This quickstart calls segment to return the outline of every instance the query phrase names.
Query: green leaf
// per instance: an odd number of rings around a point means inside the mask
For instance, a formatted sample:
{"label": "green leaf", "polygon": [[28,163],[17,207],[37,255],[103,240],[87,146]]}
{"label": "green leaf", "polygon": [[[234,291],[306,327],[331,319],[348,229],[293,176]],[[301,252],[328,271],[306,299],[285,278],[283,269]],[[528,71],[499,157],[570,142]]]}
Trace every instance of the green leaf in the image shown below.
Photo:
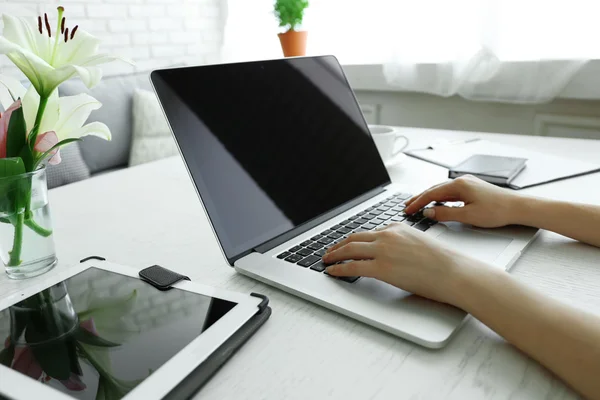
{"label": "green leaf", "polygon": [[16,212],[22,202],[21,201],[21,184],[18,180],[12,179],[1,179],[2,178],[8,178],[12,176],[16,176],[26,173],[22,158],[5,158],[0,160],[0,214],[3,213],[9,217]]}
{"label": "green leaf", "polygon": [[51,152],[60,147],[73,142],[79,141],[82,139],[78,138],[68,138],[70,139],[65,139],[59,142],[52,147],[47,151],[38,157],[33,167],[35,168],[47,157],[51,154]]}
{"label": "green leaf", "polygon": [[[66,341],[60,339],[54,340],[46,328],[44,331],[38,331],[34,323],[29,323],[25,332],[25,338],[31,349],[35,358],[42,368],[45,373],[53,378],[60,380],[65,380],[69,379],[71,372],[71,365],[68,346]],[[46,342],[46,344],[38,345],[35,344]]]}
{"label": "green leaf", "polygon": [[[31,144],[31,139],[32,141],[33,135],[34,133],[39,131],[39,124],[35,124],[37,125],[34,125],[33,129],[29,132],[27,141]],[[35,143],[32,144],[35,145]]]}
{"label": "green leaf", "polygon": [[32,172],[34,169],[34,160],[33,155],[29,147],[28,146],[24,146],[18,156],[22,159],[26,172]]}
{"label": "green leaf", "polygon": [[[23,333],[27,325],[28,319],[27,313],[23,312],[15,312],[11,317],[11,327],[12,329],[11,336],[14,340],[18,341]],[[22,303],[17,303],[20,304]]]}
{"label": "green leaf", "polygon": [[68,380],[71,374],[71,366],[69,354],[69,350],[64,340],[57,340],[45,345],[31,347],[34,356],[46,374],[53,378],[60,380]]}
{"label": "green leaf", "polygon": [[6,154],[7,157],[15,157],[19,155],[23,147],[28,145],[26,139],[27,135],[25,119],[24,118],[23,107],[20,107],[13,111],[10,119],[7,133]]}
{"label": "green leaf", "polygon": [[80,376],[84,375],[80,365],[79,358],[77,352],[76,341],[74,340],[69,340],[68,345],[71,372],[76,375]]}
{"label": "green leaf", "polygon": [[100,347],[117,347],[121,344],[114,343],[96,336],[85,329],[80,327],[78,327],[74,335],[75,340],[85,344]]}
{"label": "green leaf", "polygon": [[13,157],[7,158],[0,159],[0,178],[18,175],[23,174],[26,172],[25,166],[22,159],[18,157]]}
{"label": "green leaf", "polygon": [[276,0],[274,8],[276,17],[278,18],[280,23],[279,26],[286,27],[291,30],[295,30],[296,26],[302,24],[305,9],[309,6],[308,0]]}
{"label": "green leaf", "polygon": [[10,368],[11,365],[14,358],[15,350],[14,344],[10,343],[12,344],[8,346],[10,347],[5,348],[1,351],[0,352],[0,365],[3,365]]}

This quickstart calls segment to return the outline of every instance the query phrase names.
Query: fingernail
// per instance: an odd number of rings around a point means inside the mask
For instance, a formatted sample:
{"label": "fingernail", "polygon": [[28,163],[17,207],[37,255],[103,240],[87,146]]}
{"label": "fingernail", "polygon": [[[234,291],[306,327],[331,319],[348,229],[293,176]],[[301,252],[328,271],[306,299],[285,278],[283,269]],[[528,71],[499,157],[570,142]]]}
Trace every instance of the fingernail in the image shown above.
{"label": "fingernail", "polygon": [[426,208],[423,212],[423,215],[428,218],[434,218],[435,216],[435,210],[431,208],[427,209]]}
{"label": "fingernail", "polygon": [[333,273],[335,272],[335,268],[334,266],[330,266],[326,268],[325,272],[329,274]]}

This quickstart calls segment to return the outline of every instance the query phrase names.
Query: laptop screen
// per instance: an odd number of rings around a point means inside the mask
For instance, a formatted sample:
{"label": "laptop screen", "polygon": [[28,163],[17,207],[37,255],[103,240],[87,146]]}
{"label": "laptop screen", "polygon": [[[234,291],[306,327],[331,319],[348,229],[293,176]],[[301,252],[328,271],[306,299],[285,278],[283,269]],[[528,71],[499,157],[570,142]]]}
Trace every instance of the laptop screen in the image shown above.
{"label": "laptop screen", "polygon": [[152,73],[152,81],[191,175],[223,249],[230,263],[257,246],[266,242],[389,182],[389,176],[382,162],[352,91],[337,60],[329,56],[159,70]]}

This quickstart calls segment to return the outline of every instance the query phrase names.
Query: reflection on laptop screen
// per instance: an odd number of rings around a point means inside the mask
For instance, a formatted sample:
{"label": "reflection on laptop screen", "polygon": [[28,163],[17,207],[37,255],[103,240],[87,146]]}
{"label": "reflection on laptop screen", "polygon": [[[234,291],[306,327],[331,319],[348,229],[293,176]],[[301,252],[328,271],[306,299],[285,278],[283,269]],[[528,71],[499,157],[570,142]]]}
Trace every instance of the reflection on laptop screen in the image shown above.
{"label": "reflection on laptop screen", "polygon": [[370,135],[354,96],[335,57],[317,57],[163,70],[152,73],[152,80],[175,136],[225,253],[230,260],[248,250],[389,182],[389,177]]}

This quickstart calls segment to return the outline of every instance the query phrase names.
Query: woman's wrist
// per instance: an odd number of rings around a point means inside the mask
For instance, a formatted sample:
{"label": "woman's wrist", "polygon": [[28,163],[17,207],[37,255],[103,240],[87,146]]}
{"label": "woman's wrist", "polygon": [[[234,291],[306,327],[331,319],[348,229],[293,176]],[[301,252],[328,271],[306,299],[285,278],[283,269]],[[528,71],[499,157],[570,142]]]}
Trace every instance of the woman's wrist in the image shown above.
{"label": "woman's wrist", "polygon": [[450,271],[449,284],[448,303],[464,310],[469,313],[474,312],[474,305],[478,300],[482,291],[485,292],[485,286],[490,282],[494,280],[493,275],[500,274],[504,274],[505,272],[490,265],[460,254],[457,254],[452,257]]}
{"label": "woman's wrist", "polygon": [[512,193],[509,197],[507,201],[508,205],[507,217],[508,221],[508,225],[529,225],[532,214],[532,210],[536,207],[533,206],[535,199],[531,197],[514,193]]}

